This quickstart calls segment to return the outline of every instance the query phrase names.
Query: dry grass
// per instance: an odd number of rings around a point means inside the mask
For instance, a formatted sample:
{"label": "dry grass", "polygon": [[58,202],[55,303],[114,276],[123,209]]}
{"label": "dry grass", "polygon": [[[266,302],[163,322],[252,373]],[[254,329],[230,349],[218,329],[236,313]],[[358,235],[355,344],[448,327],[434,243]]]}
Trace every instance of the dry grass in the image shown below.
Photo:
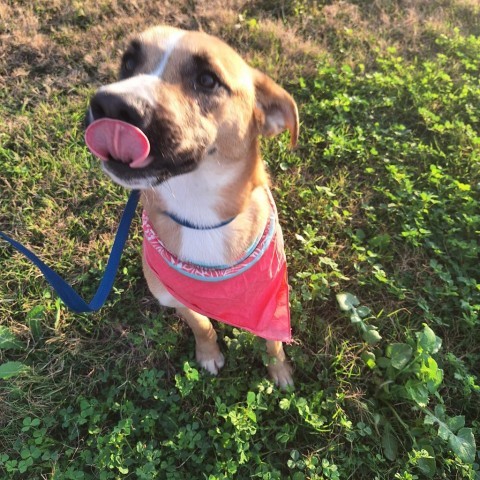
{"label": "dry grass", "polygon": [[[472,12],[480,12],[480,5],[474,0],[420,2],[419,0],[359,2],[341,0],[322,4],[316,1],[273,2],[268,0],[256,1],[184,1],[167,4],[145,0],[129,1],[70,1],[51,0],[43,2],[13,1],[0,4],[0,85],[5,100],[14,107],[35,102],[75,86],[101,83],[114,78],[125,37],[152,24],[167,23],[190,29],[201,29],[221,36],[234,45],[255,64],[277,78],[292,79],[313,70],[319,57],[331,57],[335,61],[339,51],[343,61],[369,63],[367,51],[394,45],[403,55],[417,56],[427,49],[434,49],[433,39],[448,28],[460,27],[467,33],[478,34],[480,28]],[[426,37],[425,32],[431,32],[431,38]]]}

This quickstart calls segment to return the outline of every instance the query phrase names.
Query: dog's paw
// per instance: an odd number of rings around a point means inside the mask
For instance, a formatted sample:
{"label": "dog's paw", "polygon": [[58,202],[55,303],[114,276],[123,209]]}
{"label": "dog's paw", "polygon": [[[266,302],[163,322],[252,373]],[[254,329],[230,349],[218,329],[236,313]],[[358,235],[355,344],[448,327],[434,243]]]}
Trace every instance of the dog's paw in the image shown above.
{"label": "dog's paw", "polygon": [[294,387],[292,368],[287,360],[280,361],[274,358],[271,363],[268,365],[268,369],[270,376],[277,387],[283,390],[293,389]]}
{"label": "dog's paw", "polygon": [[198,364],[203,368],[213,375],[217,375],[219,370],[224,366],[225,362],[224,356],[219,349],[216,353],[209,352],[211,353],[202,353],[197,350],[196,357]]}

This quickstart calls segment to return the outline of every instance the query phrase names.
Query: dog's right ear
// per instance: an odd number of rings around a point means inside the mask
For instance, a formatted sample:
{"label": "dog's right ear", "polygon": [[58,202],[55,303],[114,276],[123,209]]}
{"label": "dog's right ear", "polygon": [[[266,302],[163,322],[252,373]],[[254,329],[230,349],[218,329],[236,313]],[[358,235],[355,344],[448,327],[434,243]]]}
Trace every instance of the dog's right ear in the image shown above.
{"label": "dog's right ear", "polygon": [[260,126],[260,134],[267,136],[273,136],[278,134],[287,129],[290,131],[291,144],[292,147],[296,146],[298,140],[299,130],[299,121],[297,105],[292,97],[281,87],[266,75],[255,69],[253,70],[256,99],[255,114]]}

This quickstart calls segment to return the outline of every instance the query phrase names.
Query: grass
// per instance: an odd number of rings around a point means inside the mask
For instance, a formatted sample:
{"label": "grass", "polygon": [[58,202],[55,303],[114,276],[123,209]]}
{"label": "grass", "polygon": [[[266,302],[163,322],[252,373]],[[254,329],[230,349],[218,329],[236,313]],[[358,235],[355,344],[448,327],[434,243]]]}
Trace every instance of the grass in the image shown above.
{"label": "grass", "polygon": [[125,35],[144,26],[166,22],[220,34],[260,68],[282,82],[298,101],[302,123],[300,147],[291,153],[286,136],[262,143],[284,229],[289,266],[294,343],[286,349],[295,367],[296,391],[280,393],[265,376],[262,342],[241,331],[217,325],[227,363],[217,378],[196,369],[192,336],[179,319],[157,306],[147,291],[139,265],[140,229],[136,219],[116,284],[106,307],[94,315],[75,315],[64,308],[32,265],[3,244],[0,250],[0,477],[7,479],[231,479],[479,479],[480,385],[479,262],[480,122],[478,113],[480,49],[477,1],[441,0],[429,2],[318,2],[314,1],[184,2],[166,7],[149,1],[6,2],[0,6],[0,33],[5,47],[0,58],[0,193],[0,229],[30,246],[89,299],[93,294],[104,267],[127,193],[104,177],[84,146],[82,120],[88,99],[97,86],[113,79]]}

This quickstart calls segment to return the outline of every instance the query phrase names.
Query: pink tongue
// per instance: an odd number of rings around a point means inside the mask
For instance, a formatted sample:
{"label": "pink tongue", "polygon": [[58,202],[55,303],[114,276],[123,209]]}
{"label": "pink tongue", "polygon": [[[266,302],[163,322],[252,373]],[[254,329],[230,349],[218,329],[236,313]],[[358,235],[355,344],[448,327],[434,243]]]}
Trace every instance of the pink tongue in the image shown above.
{"label": "pink tongue", "polygon": [[138,128],[128,123],[122,121],[109,118],[102,118],[91,123],[86,130],[85,135],[85,140],[88,147],[93,154],[105,161],[112,159],[126,163],[132,168],[142,168],[149,164],[153,159],[149,157],[150,147],[149,140],[143,132]]}

